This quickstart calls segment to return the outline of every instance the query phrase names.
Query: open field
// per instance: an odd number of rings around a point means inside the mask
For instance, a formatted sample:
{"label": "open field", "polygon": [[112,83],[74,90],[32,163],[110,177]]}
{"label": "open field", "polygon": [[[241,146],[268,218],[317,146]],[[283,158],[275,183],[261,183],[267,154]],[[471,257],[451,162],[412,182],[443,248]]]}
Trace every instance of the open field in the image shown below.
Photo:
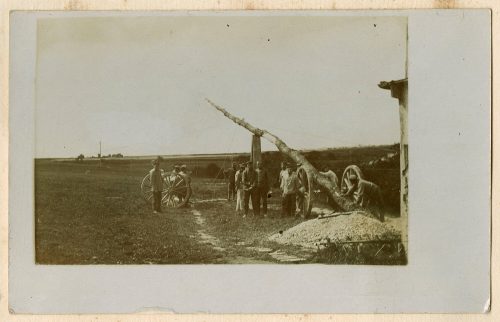
{"label": "open field", "polygon": [[[225,198],[226,186],[223,179],[205,177],[198,175],[193,178],[193,202],[188,209],[167,209],[162,214],[152,214],[150,205],[141,198],[140,182],[150,168],[149,160],[131,159],[115,160],[109,159],[100,164],[99,160],[65,161],[45,159],[35,161],[35,216],[36,262],[42,264],[168,264],[241,263],[320,262],[333,263],[367,263],[360,253],[351,258],[345,252],[341,259],[329,250],[317,252],[297,246],[280,244],[270,241],[268,237],[297,225],[305,220],[298,218],[280,218],[280,199],[277,192],[269,200],[269,214],[268,218],[240,217],[234,213],[234,202],[220,201],[200,202],[204,200]],[[227,157],[202,160],[192,157],[188,159],[165,160],[162,167],[168,169],[174,163],[181,162],[201,169],[214,162],[218,167],[230,166]],[[374,264],[400,264],[405,262],[392,258],[395,254],[382,252],[377,259],[368,262]],[[392,208],[389,218],[396,218],[398,209]],[[397,173],[399,169],[385,169]],[[267,155],[267,162],[274,159]],[[275,170],[271,168],[271,176]],[[396,189],[400,189],[397,181]],[[373,256],[372,252],[366,256]]]}

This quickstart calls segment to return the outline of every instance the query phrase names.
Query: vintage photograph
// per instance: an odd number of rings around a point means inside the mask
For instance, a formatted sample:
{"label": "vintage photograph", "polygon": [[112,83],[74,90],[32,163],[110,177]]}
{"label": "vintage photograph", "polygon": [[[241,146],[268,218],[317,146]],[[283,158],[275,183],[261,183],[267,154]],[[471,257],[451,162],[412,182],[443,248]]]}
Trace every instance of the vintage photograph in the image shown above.
{"label": "vintage photograph", "polygon": [[259,15],[179,14],[154,16],[111,16],[45,17],[37,20],[35,90],[35,255],[37,264],[308,264],[407,265],[408,261],[408,145],[408,34],[406,16],[345,16],[265,14]]}

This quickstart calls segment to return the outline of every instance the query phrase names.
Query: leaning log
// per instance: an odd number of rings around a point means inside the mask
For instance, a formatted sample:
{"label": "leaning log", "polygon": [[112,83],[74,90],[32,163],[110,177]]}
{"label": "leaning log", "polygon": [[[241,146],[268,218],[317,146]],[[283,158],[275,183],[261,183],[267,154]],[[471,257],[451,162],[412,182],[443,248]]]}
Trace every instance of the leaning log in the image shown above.
{"label": "leaning log", "polygon": [[285,142],[275,135],[266,130],[260,129],[250,124],[243,119],[237,117],[231,114],[225,109],[206,98],[207,102],[235,123],[243,127],[254,134],[265,139],[276,146],[280,152],[288,156],[305,170],[309,178],[325,193],[330,196],[329,200],[335,208],[345,211],[350,211],[355,209],[354,204],[347,199],[341,196],[337,188],[329,179],[329,178],[322,174],[299,152],[286,145]]}

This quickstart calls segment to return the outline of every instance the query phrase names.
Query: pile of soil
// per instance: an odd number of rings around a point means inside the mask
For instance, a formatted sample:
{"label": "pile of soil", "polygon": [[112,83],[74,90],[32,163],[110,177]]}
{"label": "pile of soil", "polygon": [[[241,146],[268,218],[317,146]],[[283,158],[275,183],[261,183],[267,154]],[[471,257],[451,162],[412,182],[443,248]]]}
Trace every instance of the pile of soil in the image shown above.
{"label": "pile of soil", "polygon": [[298,245],[306,247],[315,247],[326,239],[332,242],[352,241],[381,240],[392,240],[401,238],[401,232],[392,225],[378,221],[361,213],[356,212],[349,215],[343,215],[336,217],[332,217],[321,219],[314,219],[303,222],[283,232],[275,234],[269,237],[269,240],[283,244],[287,244]]}

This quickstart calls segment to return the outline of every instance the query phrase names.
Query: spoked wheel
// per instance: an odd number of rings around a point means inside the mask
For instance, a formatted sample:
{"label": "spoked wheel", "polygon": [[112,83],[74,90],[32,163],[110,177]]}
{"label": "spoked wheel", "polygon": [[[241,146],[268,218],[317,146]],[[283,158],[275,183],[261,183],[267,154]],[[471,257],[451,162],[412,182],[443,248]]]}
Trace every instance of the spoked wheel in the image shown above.
{"label": "spoked wheel", "polygon": [[[342,176],[341,185],[341,191],[342,193],[346,193],[348,191],[352,188],[353,184],[349,178],[351,177],[349,176],[355,176],[359,179],[364,179],[363,174],[361,170],[358,166],[354,165],[349,165],[344,171]],[[352,197],[357,198],[357,193],[355,190]]]}
{"label": "spoked wheel", "polygon": [[152,202],[153,194],[152,190],[151,189],[151,184],[150,175],[148,174],[147,176],[143,178],[141,185],[141,189],[142,195],[146,202],[150,203]]}
{"label": "spoked wheel", "polygon": [[297,172],[297,176],[299,181],[299,200],[300,212],[302,217],[308,217],[311,212],[313,202],[312,201],[312,193],[313,191],[312,178],[303,167],[300,167]]}
{"label": "spoked wheel", "polygon": [[[162,170],[163,184],[162,201],[162,206],[169,208],[176,208],[181,207],[187,204],[191,195],[191,190],[187,181],[182,175],[176,174],[167,174],[166,176]],[[141,185],[141,191],[144,198],[146,202],[151,203],[152,202],[153,194],[151,190],[152,186],[150,176],[148,173],[143,179]]]}
{"label": "spoked wheel", "polygon": [[177,174],[171,174],[164,176],[164,190],[162,194],[162,205],[168,208],[178,208],[183,206],[187,204],[191,195],[191,190],[189,184],[184,176]]}

